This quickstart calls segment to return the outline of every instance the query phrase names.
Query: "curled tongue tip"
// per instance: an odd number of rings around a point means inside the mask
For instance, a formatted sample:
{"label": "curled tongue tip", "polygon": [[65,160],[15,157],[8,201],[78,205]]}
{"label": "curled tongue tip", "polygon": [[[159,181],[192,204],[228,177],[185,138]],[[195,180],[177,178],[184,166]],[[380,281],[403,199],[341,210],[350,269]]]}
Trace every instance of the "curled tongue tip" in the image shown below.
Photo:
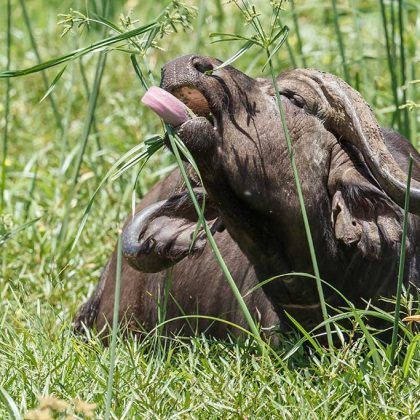
{"label": "curled tongue tip", "polygon": [[165,90],[155,86],[153,86],[146,92],[141,101],[144,104],[150,108],[162,118],[164,122],[173,126],[176,127],[182,124],[191,118],[190,115],[189,108],[182,102],[174,96]]}

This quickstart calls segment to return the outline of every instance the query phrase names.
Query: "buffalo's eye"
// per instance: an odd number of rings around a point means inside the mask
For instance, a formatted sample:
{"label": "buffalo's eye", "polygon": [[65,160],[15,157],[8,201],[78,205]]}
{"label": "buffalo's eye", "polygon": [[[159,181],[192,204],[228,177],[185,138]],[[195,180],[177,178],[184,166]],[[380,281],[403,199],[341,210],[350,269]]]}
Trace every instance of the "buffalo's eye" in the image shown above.
{"label": "buffalo's eye", "polygon": [[298,95],[294,95],[290,97],[289,96],[290,101],[295,105],[300,108],[303,108],[305,104],[305,103],[302,97]]}

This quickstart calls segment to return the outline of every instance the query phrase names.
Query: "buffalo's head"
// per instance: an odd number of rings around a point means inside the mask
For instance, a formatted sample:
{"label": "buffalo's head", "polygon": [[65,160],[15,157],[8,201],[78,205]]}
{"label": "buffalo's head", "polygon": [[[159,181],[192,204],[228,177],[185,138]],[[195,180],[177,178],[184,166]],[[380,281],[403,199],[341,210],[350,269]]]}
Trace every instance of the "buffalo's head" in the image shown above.
{"label": "buffalo's head", "polygon": [[[175,129],[197,162],[212,208],[213,220],[218,211],[225,226],[255,267],[261,280],[274,275],[295,271],[312,272],[311,260],[286,138],[290,136],[292,147],[291,154],[296,163],[322,277],[350,293],[359,283],[364,289],[362,295],[369,297],[381,292],[378,283],[366,284],[366,276],[371,276],[374,269],[376,276],[389,276],[390,267],[385,264],[384,273],[377,270],[387,258],[394,269],[401,240],[402,209],[404,200],[408,154],[412,154],[415,160],[411,194],[411,210],[420,214],[420,177],[419,155],[409,144],[399,136],[380,129],[371,110],[358,93],[338,78],[315,70],[299,69],[283,73],[277,80],[288,134],[284,131],[274,89],[270,80],[251,78],[230,66],[217,69],[221,62],[211,57],[186,56],[167,63],[162,70],[161,86],[181,100],[198,115]],[[293,277],[269,286],[272,298],[281,306],[318,303],[314,284]],[[416,216],[411,216],[408,245],[411,256],[416,238]],[[190,218],[183,226],[193,223]]]}

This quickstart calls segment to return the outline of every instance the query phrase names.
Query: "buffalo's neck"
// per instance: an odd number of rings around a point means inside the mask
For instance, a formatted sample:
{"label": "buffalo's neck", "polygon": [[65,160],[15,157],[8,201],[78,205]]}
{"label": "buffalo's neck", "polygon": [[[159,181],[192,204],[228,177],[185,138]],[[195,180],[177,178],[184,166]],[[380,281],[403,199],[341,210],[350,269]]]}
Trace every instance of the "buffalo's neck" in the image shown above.
{"label": "buffalo's neck", "polygon": [[[211,200],[218,205],[226,228],[254,267],[260,282],[276,276],[292,272],[300,272],[313,273],[312,263],[301,214],[297,208],[284,208],[282,220],[277,220],[254,212],[224,183],[219,178],[217,186],[205,185]],[[313,281],[292,276],[288,279],[280,278],[263,286],[272,300],[280,304],[294,302],[316,302],[317,296],[316,287]],[[312,211],[311,206],[308,212],[316,249],[331,249],[325,238],[325,229],[319,227],[325,225],[328,209],[327,205],[323,211],[324,222],[320,224],[320,214]],[[320,261],[323,266],[331,262],[333,252],[327,252]]]}
{"label": "buffalo's neck", "polygon": [[[254,267],[259,282],[273,279],[261,286],[280,314],[284,309],[305,326],[314,326],[323,321],[315,279],[311,277],[286,273],[302,273],[315,274],[300,210],[293,205],[280,210],[283,217],[274,220],[251,211],[241,199],[222,181],[216,188],[206,185],[211,199],[216,202],[221,212],[224,223],[230,234]],[[379,295],[392,296],[395,287],[398,264],[396,256],[383,260],[375,261],[366,259],[356,247],[346,247],[339,243],[332,232],[330,220],[330,207],[328,193],[306,201],[309,220],[321,278],[338,290],[356,305],[361,306],[367,301]],[[324,283],[323,288],[327,302],[334,307],[346,305],[332,289]],[[407,276],[418,275],[418,262],[409,262],[413,268],[407,268]]]}

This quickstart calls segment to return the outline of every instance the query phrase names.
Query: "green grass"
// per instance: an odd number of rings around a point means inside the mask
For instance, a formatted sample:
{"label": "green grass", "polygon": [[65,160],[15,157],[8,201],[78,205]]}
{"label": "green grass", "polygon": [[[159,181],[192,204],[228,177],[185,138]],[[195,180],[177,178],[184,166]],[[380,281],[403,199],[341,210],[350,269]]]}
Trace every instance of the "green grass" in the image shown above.
{"label": "green grass", "polygon": [[[102,419],[105,415],[110,366],[110,350],[103,348],[94,336],[85,344],[71,335],[71,319],[80,303],[91,293],[102,269],[116,242],[118,232],[132,205],[133,188],[138,199],[165,173],[175,166],[175,158],[162,150],[154,154],[137,179],[137,166],[112,182],[107,182],[95,197],[84,229],[74,249],[70,251],[89,200],[112,165],[127,151],[162,130],[158,119],[139,104],[144,88],[133,70],[130,55],[118,50],[108,52],[106,62],[100,54],[85,55],[80,61],[71,61],[46,100],[39,103],[63,65],[23,77],[0,80],[0,110],[4,185],[0,232],[0,418],[17,417],[38,406],[38,397],[51,395],[69,402],[75,399],[97,403],[96,414]],[[255,343],[217,343],[201,337],[192,341],[172,340],[165,346],[153,335],[143,343],[117,338],[111,407],[111,416],[131,418],[145,413],[148,417],[231,417],[276,416],[291,418],[414,418],[420,416],[419,389],[420,366],[417,341],[409,330],[397,343],[397,365],[394,371],[389,368],[389,348],[381,348],[367,329],[360,338],[329,354],[314,342],[313,350],[304,351],[298,333],[283,337],[277,356],[260,358]],[[346,78],[366,97],[381,123],[403,131],[418,146],[419,112],[397,109],[405,100],[420,103],[419,85],[409,82],[419,79],[418,22],[419,10],[415,0],[395,2],[393,14],[389,2],[384,2],[385,22],[379,1],[353,1],[327,2],[293,2],[294,17],[290,4],[284,3],[281,21],[289,26],[288,48],[281,48],[272,59],[275,73],[291,67],[291,57],[300,65],[322,69]],[[26,3],[28,22],[19,1],[11,0],[11,69],[26,69],[38,64],[37,54],[45,61],[117,34],[104,32],[103,26],[91,23],[89,32],[74,29],[61,39],[62,27],[57,27],[57,13],[68,13],[69,7],[84,12],[85,2],[39,0]],[[158,81],[161,64],[177,56],[198,51],[227,60],[243,46],[243,41],[212,44],[211,32],[227,32],[250,36],[254,34],[234,5],[199,1],[195,3],[200,12],[187,33],[178,22],[177,31],[155,39],[161,49],[150,48],[145,57],[136,57],[143,70],[149,67]],[[137,26],[153,22],[163,7],[157,1],[112,1],[111,21],[119,25],[118,16],[133,6],[132,19],[141,19]],[[253,76],[259,76],[268,57],[254,46],[238,58],[234,65]],[[0,14],[0,72],[7,70],[7,13]],[[257,1],[264,28],[269,30],[269,2]],[[102,2],[91,2],[91,11],[102,11]],[[401,310],[411,306],[403,294]],[[6,133],[3,114],[9,114]],[[384,35],[384,21],[387,29],[388,44]],[[270,77],[268,66],[263,76]]]}

